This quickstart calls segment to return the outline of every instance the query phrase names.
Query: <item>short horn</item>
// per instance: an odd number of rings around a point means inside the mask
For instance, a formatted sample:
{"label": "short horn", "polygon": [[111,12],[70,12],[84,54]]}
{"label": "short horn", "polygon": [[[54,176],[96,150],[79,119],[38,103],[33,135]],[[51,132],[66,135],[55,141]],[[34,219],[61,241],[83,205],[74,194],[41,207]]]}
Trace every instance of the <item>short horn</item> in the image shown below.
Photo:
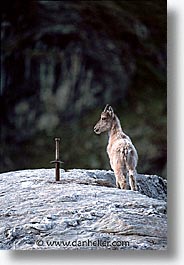
{"label": "short horn", "polygon": [[104,111],[105,113],[108,109],[109,105],[108,103],[105,107]]}

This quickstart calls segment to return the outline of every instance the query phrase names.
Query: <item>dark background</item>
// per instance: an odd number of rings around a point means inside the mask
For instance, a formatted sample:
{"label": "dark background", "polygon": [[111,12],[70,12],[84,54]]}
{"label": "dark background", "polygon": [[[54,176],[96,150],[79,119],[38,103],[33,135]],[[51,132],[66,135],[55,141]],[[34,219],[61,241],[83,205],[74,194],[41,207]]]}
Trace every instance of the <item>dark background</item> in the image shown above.
{"label": "dark background", "polygon": [[138,173],[156,174],[166,177],[166,129],[167,119],[166,82],[167,26],[166,1],[153,1],[137,0],[135,1],[4,1],[2,5],[1,22],[1,159],[1,172],[27,168],[51,167],[49,161],[54,159],[55,153],[54,137],[61,137],[61,158],[64,162],[64,168],[91,168],[110,169],[109,162],[106,153],[107,135],[96,136],[93,132],[93,127],[106,103],[111,104],[120,119],[124,132],[130,136],[138,151],[139,156]]}

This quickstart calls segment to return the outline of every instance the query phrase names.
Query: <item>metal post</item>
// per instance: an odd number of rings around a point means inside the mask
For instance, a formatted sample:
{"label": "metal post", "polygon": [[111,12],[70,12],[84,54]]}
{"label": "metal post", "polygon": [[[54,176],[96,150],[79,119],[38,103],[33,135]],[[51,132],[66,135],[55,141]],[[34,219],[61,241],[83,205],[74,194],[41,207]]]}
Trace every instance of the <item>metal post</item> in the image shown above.
{"label": "metal post", "polygon": [[63,162],[59,160],[59,148],[60,138],[55,138],[55,144],[56,142],[55,149],[55,159],[54,161],[50,161],[50,163],[55,163],[55,177],[56,181],[59,181],[60,179],[60,163],[64,163]]}

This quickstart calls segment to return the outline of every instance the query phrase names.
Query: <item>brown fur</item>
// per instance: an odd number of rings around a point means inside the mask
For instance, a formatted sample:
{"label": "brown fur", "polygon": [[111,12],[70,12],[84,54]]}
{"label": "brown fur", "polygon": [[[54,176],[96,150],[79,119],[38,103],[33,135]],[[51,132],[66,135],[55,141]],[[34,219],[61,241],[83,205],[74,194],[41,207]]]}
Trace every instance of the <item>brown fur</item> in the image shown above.
{"label": "brown fur", "polygon": [[100,134],[103,132],[108,132],[109,138],[107,149],[107,151],[110,161],[111,168],[113,169],[116,179],[116,185],[122,189],[126,189],[126,178],[127,172],[129,175],[129,181],[131,190],[137,191],[136,178],[136,169],[138,158],[137,152],[129,137],[123,132],[118,118],[115,114],[111,106],[107,105],[104,110],[101,114],[101,118],[97,123],[94,128],[95,134]]}

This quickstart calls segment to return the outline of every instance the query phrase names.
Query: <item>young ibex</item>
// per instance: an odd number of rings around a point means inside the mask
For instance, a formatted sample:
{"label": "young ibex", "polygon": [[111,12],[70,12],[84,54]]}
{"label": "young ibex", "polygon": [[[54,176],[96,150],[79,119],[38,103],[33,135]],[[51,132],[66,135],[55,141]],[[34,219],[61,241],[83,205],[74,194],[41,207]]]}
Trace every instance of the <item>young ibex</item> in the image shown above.
{"label": "young ibex", "polygon": [[110,161],[111,168],[113,169],[116,179],[116,186],[122,189],[126,189],[126,178],[127,172],[129,175],[129,181],[131,190],[137,191],[136,178],[136,169],[138,158],[137,152],[129,137],[123,132],[118,118],[115,114],[111,106],[107,105],[101,114],[101,118],[94,127],[94,131],[97,135],[103,132],[108,132],[109,138],[107,149],[107,151]]}

